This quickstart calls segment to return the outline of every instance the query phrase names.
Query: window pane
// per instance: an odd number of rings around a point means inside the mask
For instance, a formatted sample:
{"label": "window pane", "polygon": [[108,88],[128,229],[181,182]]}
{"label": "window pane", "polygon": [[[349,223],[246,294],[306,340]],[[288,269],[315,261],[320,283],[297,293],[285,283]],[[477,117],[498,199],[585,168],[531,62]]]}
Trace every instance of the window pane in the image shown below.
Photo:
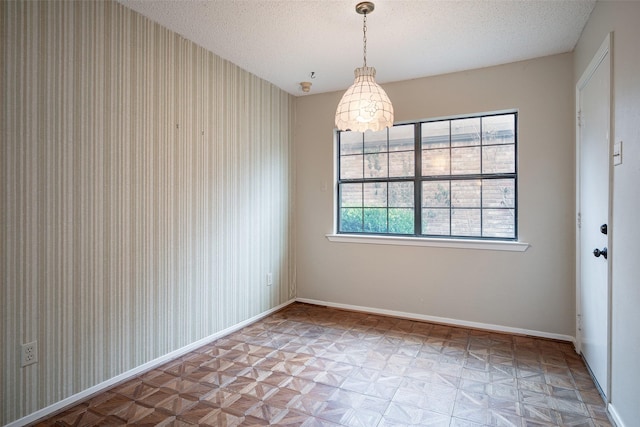
{"label": "window pane", "polygon": [[422,209],[422,234],[433,235],[450,235],[449,209],[432,209]]}
{"label": "window pane", "polygon": [[434,150],[422,150],[422,176],[437,175],[450,175],[450,149],[436,149]]}
{"label": "window pane", "polygon": [[451,120],[451,147],[472,146],[480,145],[480,117],[476,118]]}
{"label": "window pane", "polygon": [[399,208],[389,209],[389,232],[399,234],[414,234],[414,212],[412,208],[407,208],[403,209]]}
{"label": "window pane", "polygon": [[515,114],[505,114],[507,115],[491,116],[482,118],[483,145],[500,144],[515,144]]}
{"label": "window pane", "polygon": [[484,207],[515,208],[515,179],[484,179],[482,186],[482,202]]}
{"label": "window pane", "polygon": [[515,209],[485,209],[483,212],[483,237],[492,237],[515,238]]}
{"label": "window pane", "polygon": [[450,137],[449,139],[450,122],[447,120],[435,122],[422,123],[421,130],[422,128],[422,149],[445,148],[449,147]]}
{"label": "window pane", "polygon": [[414,186],[413,182],[391,182],[388,187],[389,197],[389,207],[409,207],[413,208],[414,204]]}
{"label": "window pane", "polygon": [[451,205],[456,208],[463,207],[477,207],[477,208],[481,207],[481,180],[462,180],[460,181],[451,181]]}
{"label": "window pane", "polygon": [[414,151],[410,151],[406,152],[393,152],[389,153],[389,177],[406,177],[414,175],[414,168],[415,164],[414,157]]}
{"label": "window pane", "polygon": [[359,179],[363,178],[363,155],[351,155],[349,156],[341,156],[340,161],[340,175],[341,179]]}
{"label": "window pane", "polygon": [[[429,122],[407,123],[376,132],[339,132],[339,218],[338,231],[379,234],[413,235],[417,231],[419,235],[467,238],[487,238],[514,239],[516,235],[516,174],[517,112],[479,117],[445,119]],[[416,131],[420,131],[420,147],[416,147]],[[417,213],[421,213],[421,224],[415,224]],[[416,169],[416,162],[420,162],[420,168]]]}
{"label": "window pane", "polygon": [[340,206],[344,208],[349,207],[363,207],[363,184],[359,183],[352,184],[340,184]]}
{"label": "window pane", "polygon": [[387,149],[387,128],[379,131],[373,132],[364,132],[364,153],[376,153],[389,151]]}
{"label": "window pane", "polygon": [[378,182],[374,183],[364,183],[364,207],[387,207],[387,183],[381,183]]}
{"label": "window pane", "polygon": [[363,212],[362,208],[342,208],[340,211],[340,231],[345,232],[361,232],[363,229]]}
{"label": "window pane", "polygon": [[450,207],[450,181],[431,181],[422,183],[422,207]]}
{"label": "window pane", "polygon": [[468,148],[458,148],[452,149],[451,172],[452,175],[465,174],[475,174],[480,173],[480,147],[470,147]]}
{"label": "window pane", "polygon": [[483,157],[483,173],[511,173],[515,172],[515,145],[498,145],[495,146],[482,147]]}
{"label": "window pane", "polygon": [[451,225],[451,234],[455,236],[481,236],[481,213],[480,209],[452,209],[451,216],[452,214]]}
{"label": "window pane", "polygon": [[374,154],[364,154],[365,170],[365,178],[384,178],[388,177],[387,162],[388,154],[384,153],[378,153]]}
{"label": "window pane", "polygon": [[340,132],[339,136],[340,140],[340,155],[351,154],[361,154],[363,151],[363,134],[358,132]]}
{"label": "window pane", "polygon": [[409,125],[394,126],[389,129],[389,151],[413,151],[415,144],[414,130],[415,126],[413,124]]}
{"label": "window pane", "polygon": [[381,233],[387,233],[387,208],[364,208],[364,232]]}

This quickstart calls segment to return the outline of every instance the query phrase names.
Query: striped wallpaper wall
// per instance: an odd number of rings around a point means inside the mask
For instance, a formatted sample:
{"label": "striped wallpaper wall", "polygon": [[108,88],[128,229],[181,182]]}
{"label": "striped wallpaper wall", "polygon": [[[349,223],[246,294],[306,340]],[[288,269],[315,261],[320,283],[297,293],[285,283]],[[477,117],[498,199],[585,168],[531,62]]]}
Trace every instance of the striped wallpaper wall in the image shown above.
{"label": "striped wallpaper wall", "polygon": [[[1,381],[0,421],[3,425],[281,304],[295,295],[294,261],[292,120],[294,97],[112,1],[4,1],[0,3],[1,142],[0,155]],[[39,363],[20,368],[20,344],[38,340]],[[266,287],[266,273],[273,272],[274,286]]]}

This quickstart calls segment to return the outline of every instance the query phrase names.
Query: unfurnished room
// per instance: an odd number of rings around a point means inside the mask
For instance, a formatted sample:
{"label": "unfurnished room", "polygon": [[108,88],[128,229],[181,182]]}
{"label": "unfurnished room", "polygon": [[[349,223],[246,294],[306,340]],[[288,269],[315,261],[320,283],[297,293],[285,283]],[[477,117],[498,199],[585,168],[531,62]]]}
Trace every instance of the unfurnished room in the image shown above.
{"label": "unfurnished room", "polygon": [[640,2],[616,0],[127,0],[0,0],[0,424],[8,426],[158,425],[163,426],[551,426],[632,427],[640,425],[640,255],[637,213],[640,208]]}

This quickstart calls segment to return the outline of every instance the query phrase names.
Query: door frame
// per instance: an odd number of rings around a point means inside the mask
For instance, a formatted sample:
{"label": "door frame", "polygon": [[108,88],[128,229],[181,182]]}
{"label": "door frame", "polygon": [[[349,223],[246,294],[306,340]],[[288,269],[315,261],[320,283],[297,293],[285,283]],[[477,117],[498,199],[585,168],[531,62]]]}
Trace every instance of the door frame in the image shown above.
{"label": "door frame", "polygon": [[576,294],[576,338],[575,347],[578,353],[582,355],[582,340],[581,327],[582,323],[581,290],[581,258],[582,254],[580,236],[581,217],[580,208],[581,204],[580,193],[580,152],[581,132],[580,119],[581,91],[589,81],[598,67],[603,64],[609,67],[610,74],[609,91],[609,157],[608,185],[609,189],[608,200],[608,221],[607,248],[608,252],[607,273],[607,295],[608,299],[607,308],[607,384],[601,385],[606,396],[607,405],[611,402],[611,351],[612,344],[611,339],[612,301],[612,275],[613,247],[612,243],[613,195],[613,164],[612,160],[614,135],[613,88],[613,32],[607,34],[600,47],[581,76],[576,86],[575,93],[576,100],[575,109],[576,115],[575,128],[576,148],[575,153],[576,175],[575,181],[576,209],[576,227],[575,231],[576,245],[576,280],[575,284]]}

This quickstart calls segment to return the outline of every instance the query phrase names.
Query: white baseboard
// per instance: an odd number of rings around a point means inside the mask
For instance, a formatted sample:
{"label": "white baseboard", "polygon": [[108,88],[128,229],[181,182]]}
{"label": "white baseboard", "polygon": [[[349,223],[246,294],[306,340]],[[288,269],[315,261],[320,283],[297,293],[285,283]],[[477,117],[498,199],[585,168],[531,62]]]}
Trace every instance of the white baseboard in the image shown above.
{"label": "white baseboard", "polygon": [[611,419],[616,427],[626,427],[624,423],[620,417],[612,403],[609,403],[607,407],[609,415]]}
{"label": "white baseboard", "polygon": [[178,349],[164,355],[82,391],[53,404],[12,422],[4,427],[13,427],[24,426],[49,416],[66,408],[70,407],[95,394],[103,391],[119,383],[123,382],[172,360],[184,355],[202,346],[239,330],[295,302],[295,298],[237,324]]}
{"label": "white baseboard", "polygon": [[568,335],[558,334],[512,327],[446,318],[406,312],[376,308],[329,302],[303,298],[295,298],[297,302],[307,303],[311,304],[362,312],[396,317],[414,320],[424,321],[455,326],[460,326],[472,328],[512,334],[525,335],[571,342],[575,344],[575,338]]}

